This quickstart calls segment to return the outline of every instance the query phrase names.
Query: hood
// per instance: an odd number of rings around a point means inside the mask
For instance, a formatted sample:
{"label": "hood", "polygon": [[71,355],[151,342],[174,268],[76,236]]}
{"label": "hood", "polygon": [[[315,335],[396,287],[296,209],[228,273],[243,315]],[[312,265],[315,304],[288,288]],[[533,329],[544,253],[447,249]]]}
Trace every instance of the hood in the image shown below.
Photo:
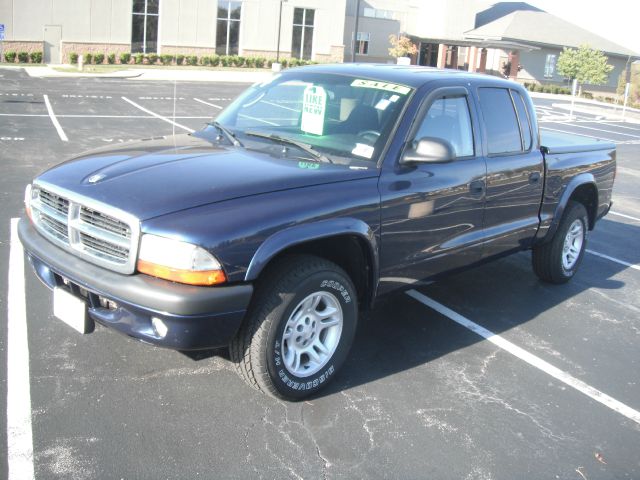
{"label": "hood", "polygon": [[42,180],[126,211],[143,220],[197,206],[270,192],[376,176],[378,169],[352,169],[346,166],[300,160],[296,158],[278,158],[265,153],[220,145],[205,138],[193,135],[177,135],[177,136],[126,144],[118,148],[108,147],[88,153],[52,168],[37,178]]}

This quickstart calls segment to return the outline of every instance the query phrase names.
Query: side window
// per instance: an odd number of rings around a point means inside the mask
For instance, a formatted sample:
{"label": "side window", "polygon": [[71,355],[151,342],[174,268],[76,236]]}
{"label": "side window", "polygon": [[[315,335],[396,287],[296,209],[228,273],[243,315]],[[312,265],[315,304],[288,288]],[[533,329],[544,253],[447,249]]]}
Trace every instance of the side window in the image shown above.
{"label": "side window", "polygon": [[485,88],[479,88],[479,95],[480,105],[485,124],[487,134],[488,150],[489,155],[493,155],[507,153],[513,153],[522,151],[521,139],[518,122],[511,97],[508,89],[502,88]]}
{"label": "side window", "polygon": [[439,138],[448,141],[454,148],[456,157],[465,157],[474,155],[474,151],[473,136],[470,115],[466,97],[463,96],[445,97],[435,100],[427,112],[415,136],[415,141],[425,137],[430,137]]}
{"label": "side window", "polygon": [[532,144],[532,134],[530,122],[527,110],[525,106],[524,101],[521,95],[517,92],[512,90],[511,93],[513,98],[521,128],[522,132],[522,138],[524,146],[524,150],[527,151],[531,148]]}

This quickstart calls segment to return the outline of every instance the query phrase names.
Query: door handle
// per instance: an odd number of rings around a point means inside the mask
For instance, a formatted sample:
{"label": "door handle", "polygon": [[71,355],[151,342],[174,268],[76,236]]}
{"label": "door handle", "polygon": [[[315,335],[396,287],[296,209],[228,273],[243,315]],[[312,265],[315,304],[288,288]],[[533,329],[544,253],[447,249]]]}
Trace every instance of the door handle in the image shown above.
{"label": "door handle", "polygon": [[485,190],[485,182],[482,180],[474,180],[476,181],[472,181],[469,185],[469,189],[472,194],[477,195],[481,195]]}
{"label": "door handle", "polygon": [[541,178],[541,176],[540,172],[532,172],[529,176],[529,183],[530,183],[534,184],[539,182]]}

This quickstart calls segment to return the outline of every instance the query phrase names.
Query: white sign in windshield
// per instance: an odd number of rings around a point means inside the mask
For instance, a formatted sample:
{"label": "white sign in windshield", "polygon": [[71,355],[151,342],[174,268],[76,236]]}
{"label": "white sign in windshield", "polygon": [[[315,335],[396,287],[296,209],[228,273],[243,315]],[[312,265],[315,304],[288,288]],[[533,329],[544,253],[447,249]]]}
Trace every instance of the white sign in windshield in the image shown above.
{"label": "white sign in windshield", "polygon": [[319,135],[323,135],[324,122],[325,116],[327,95],[325,91],[322,87],[311,85],[304,90],[301,124],[301,130],[307,133]]}

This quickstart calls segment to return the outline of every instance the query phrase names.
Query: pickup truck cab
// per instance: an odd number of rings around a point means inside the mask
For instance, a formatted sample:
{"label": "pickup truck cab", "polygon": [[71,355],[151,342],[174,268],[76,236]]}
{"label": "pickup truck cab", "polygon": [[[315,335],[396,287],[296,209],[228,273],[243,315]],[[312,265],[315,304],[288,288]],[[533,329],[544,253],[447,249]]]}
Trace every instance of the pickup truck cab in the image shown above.
{"label": "pickup truck cab", "polygon": [[589,231],[610,208],[615,171],[615,146],[609,143],[555,135],[541,140],[533,103],[519,84],[488,76],[416,67],[348,64],[307,67],[286,71],[248,89],[202,131],[93,151],[56,166],[37,177],[25,192],[27,218],[20,222],[19,235],[38,277],[54,291],[54,314],[85,334],[97,323],[151,344],[182,350],[228,346],[241,376],[252,386],[268,394],[290,399],[301,399],[328,384],[346,359],[360,313],[373,307],[376,297],[514,252],[532,249],[533,269],[542,280],[554,283],[568,282],[582,261]]}

